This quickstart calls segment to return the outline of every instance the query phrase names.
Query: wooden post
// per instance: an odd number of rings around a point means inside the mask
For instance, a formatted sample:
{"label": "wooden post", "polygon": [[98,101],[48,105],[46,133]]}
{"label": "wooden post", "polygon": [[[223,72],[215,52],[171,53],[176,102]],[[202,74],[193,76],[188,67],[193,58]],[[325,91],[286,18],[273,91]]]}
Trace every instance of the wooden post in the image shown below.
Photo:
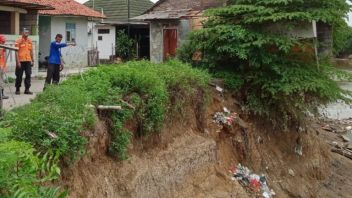
{"label": "wooden post", "polygon": [[11,12],[11,34],[19,35],[20,33],[20,13],[18,12]]}

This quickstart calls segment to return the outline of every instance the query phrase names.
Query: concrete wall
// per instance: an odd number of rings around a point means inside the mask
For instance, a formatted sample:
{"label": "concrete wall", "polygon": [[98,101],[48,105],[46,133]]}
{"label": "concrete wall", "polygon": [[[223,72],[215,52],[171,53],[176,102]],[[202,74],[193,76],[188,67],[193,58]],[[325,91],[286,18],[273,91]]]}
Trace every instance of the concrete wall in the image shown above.
{"label": "concrete wall", "polygon": [[[88,19],[85,17],[71,17],[51,16],[50,28],[47,22],[41,20],[47,20],[41,16],[40,19],[40,24],[45,26],[40,28],[41,32],[40,31],[41,38],[41,46],[40,50],[42,59],[46,56],[49,56],[50,52],[49,50],[50,44],[55,38],[56,34],[63,34],[63,42],[66,42],[66,23],[76,23],[76,42],[77,46],[64,48],[62,49],[62,53],[66,68],[67,67],[84,67],[88,65],[88,45],[89,41],[88,34]],[[47,28],[49,28],[50,32],[49,31]]]}
{"label": "concrete wall", "polygon": [[38,23],[39,19],[38,12],[36,11],[28,11],[28,13],[26,14],[21,14],[20,17],[20,25],[21,31],[24,27],[25,28],[29,30],[30,30],[31,34],[34,35],[38,35]]}
{"label": "concrete wall", "polygon": [[169,28],[175,28],[177,29],[178,37],[178,47],[182,45],[182,43],[187,37],[187,36],[191,29],[190,28],[190,22],[187,18],[182,20],[170,21],[165,22],[163,21],[152,21],[150,24],[150,58],[152,62],[157,63],[163,62],[164,59],[163,54],[163,30]]}
{"label": "concrete wall", "polygon": [[39,41],[39,52],[40,54],[39,59],[40,61],[44,61],[46,56],[50,55],[49,54],[48,52],[50,51],[50,44],[49,44],[52,38],[51,37],[51,17],[49,16],[40,16],[39,21],[39,36],[40,34]]}
{"label": "concrete wall", "polygon": [[[111,25],[102,24],[91,22],[89,24],[89,28],[91,28],[92,32],[90,36],[90,40],[89,47],[92,48],[98,47],[99,54],[99,58],[102,59],[110,59],[110,55],[115,55],[116,51],[115,49],[116,43],[116,27]],[[104,29],[109,30],[109,34],[104,34],[98,33],[99,28],[100,29]],[[101,37],[101,40],[99,40],[99,37]]]}

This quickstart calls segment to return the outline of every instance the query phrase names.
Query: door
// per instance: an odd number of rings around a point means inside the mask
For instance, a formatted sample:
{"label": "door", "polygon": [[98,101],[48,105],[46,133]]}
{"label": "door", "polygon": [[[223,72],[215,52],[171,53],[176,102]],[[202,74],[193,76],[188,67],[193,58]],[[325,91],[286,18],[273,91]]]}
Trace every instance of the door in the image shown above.
{"label": "door", "polygon": [[164,29],[163,33],[164,39],[164,60],[166,60],[173,57],[176,57],[177,45],[177,40],[178,38],[177,33],[177,29]]}

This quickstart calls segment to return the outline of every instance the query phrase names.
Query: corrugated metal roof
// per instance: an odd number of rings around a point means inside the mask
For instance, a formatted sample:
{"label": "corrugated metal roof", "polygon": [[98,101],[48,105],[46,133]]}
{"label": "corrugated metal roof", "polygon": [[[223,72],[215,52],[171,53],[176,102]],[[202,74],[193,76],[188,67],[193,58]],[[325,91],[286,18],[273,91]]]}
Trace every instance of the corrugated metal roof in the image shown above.
{"label": "corrugated metal roof", "polygon": [[[100,12],[103,10],[107,18],[106,21],[108,21],[112,23],[120,22],[124,22],[128,21],[128,11],[127,0],[90,0],[83,5],[85,5]],[[155,4],[150,1],[151,0],[130,0],[130,18],[138,16],[142,14],[148,9]],[[93,7],[93,3],[94,1],[94,5]]]}

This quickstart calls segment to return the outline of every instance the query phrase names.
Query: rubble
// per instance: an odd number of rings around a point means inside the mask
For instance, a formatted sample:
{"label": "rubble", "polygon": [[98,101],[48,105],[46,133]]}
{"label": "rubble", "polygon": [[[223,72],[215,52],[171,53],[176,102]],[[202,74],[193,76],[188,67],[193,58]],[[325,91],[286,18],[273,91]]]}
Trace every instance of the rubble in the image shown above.
{"label": "rubble", "polygon": [[289,169],[288,172],[290,176],[295,177],[295,172],[291,169]]}
{"label": "rubble", "polygon": [[345,135],[341,135],[342,140],[345,142],[350,142],[350,138]]}
{"label": "rubble", "polygon": [[241,185],[249,189],[254,193],[261,193],[262,197],[267,198],[272,198],[276,193],[271,189],[269,189],[265,175],[258,176],[260,175],[251,172],[247,167],[243,166],[240,164],[238,164],[237,167],[233,167],[229,170],[232,175],[232,180],[235,181],[237,180]]}

